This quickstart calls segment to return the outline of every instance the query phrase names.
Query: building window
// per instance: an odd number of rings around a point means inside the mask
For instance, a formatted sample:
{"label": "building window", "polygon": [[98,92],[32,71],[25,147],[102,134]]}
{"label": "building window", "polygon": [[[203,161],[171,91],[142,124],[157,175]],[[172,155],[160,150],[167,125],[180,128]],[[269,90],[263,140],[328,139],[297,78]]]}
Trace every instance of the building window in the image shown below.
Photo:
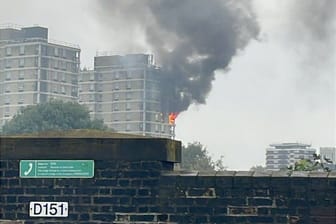
{"label": "building window", "polygon": [[99,81],[103,81],[103,75],[102,74],[98,74],[98,79]]}
{"label": "building window", "polygon": [[65,88],[64,86],[61,86],[61,91],[64,95],[66,93]]}
{"label": "building window", "polygon": [[114,95],[114,100],[119,100],[119,94],[117,93],[112,94]]}
{"label": "building window", "polygon": [[115,79],[117,79],[117,81],[120,77],[118,72],[116,72],[115,75]]}
{"label": "building window", "polygon": [[90,105],[89,108],[89,112],[94,112],[94,105]]}
{"label": "building window", "polygon": [[5,104],[10,104],[10,96],[5,96]]}
{"label": "building window", "polygon": [[128,89],[131,89],[131,82],[128,81],[126,85],[127,90]]}
{"label": "building window", "polygon": [[7,47],[6,50],[6,55],[9,56],[12,54],[12,50],[11,47]]}
{"label": "building window", "polygon": [[94,91],[94,84],[90,84],[89,90],[92,91]]}
{"label": "building window", "polygon": [[58,81],[58,73],[56,71],[54,74],[53,80],[54,78],[54,81]]}
{"label": "building window", "polygon": [[20,84],[19,84],[18,88],[19,92],[25,91],[24,90],[24,84],[22,83]]}
{"label": "building window", "polygon": [[59,56],[59,49],[58,48],[54,48],[54,56]]}
{"label": "building window", "polygon": [[10,68],[11,66],[11,61],[12,60],[8,59],[6,61],[6,68]]}
{"label": "building window", "polygon": [[132,95],[130,92],[127,92],[126,95],[126,99],[129,100],[131,99]]}
{"label": "building window", "polygon": [[131,125],[130,124],[126,124],[126,131],[130,131],[131,129]]}
{"label": "building window", "polygon": [[117,104],[113,104],[112,107],[113,112],[114,111],[118,111],[119,109],[119,105]]}
{"label": "building window", "polygon": [[92,102],[96,99],[95,98],[94,94],[90,94],[89,97],[89,101]]}
{"label": "building window", "polygon": [[97,96],[97,100],[98,102],[102,102],[103,96],[102,98],[102,94],[98,94]]}
{"label": "building window", "polygon": [[24,47],[23,45],[19,47],[19,53],[20,55],[24,55],[25,53],[25,45]]}
{"label": "building window", "polygon": [[8,85],[5,86],[5,91],[6,93],[10,92],[10,86]]}
{"label": "building window", "polygon": [[97,90],[98,92],[102,92],[103,90],[103,88],[101,84],[98,84],[97,86]]}
{"label": "building window", "polygon": [[6,74],[6,80],[11,80],[11,74],[12,73],[8,72]]}
{"label": "building window", "polygon": [[9,107],[5,107],[5,115],[6,117],[10,116],[10,108]]}
{"label": "building window", "polygon": [[60,64],[60,68],[61,66],[62,70],[66,70],[67,66],[67,63],[65,61],[61,61],[59,62]]}
{"label": "building window", "polygon": [[56,84],[53,88],[53,92],[56,93],[57,93],[57,88]]}
{"label": "building window", "polygon": [[62,77],[62,82],[65,82],[66,80],[66,76],[63,72]]}
{"label": "building window", "polygon": [[[102,112],[102,105],[101,104],[97,104],[97,110],[98,112]],[[100,119],[101,119],[101,118],[100,117]]]}
{"label": "building window", "polygon": [[25,95],[21,94],[19,96],[18,102],[19,104],[23,104],[24,102],[24,96]]}
{"label": "building window", "polygon": [[132,77],[132,73],[131,72],[127,72],[126,78],[129,79],[133,78]]}
{"label": "building window", "polygon": [[130,103],[126,103],[126,110],[131,110],[131,104]]}
{"label": "building window", "polygon": [[65,49],[63,49],[62,53],[62,57],[65,58],[66,58],[67,54],[67,50]]}
{"label": "building window", "polygon": [[[40,50],[40,45],[35,45],[35,54],[39,54]],[[45,52],[46,50],[45,46],[42,47],[42,52]]]}
{"label": "building window", "polygon": [[95,79],[94,78],[94,74],[90,74],[90,81],[94,81]]}
{"label": "building window", "polygon": [[25,63],[25,61],[22,57],[20,60],[19,58],[19,67],[24,67]]}
{"label": "building window", "polygon": [[117,121],[119,120],[119,116],[116,114],[112,114],[112,120]]}
{"label": "building window", "polygon": [[25,73],[21,72],[19,74],[19,80],[23,80],[24,78],[24,74]]}
{"label": "building window", "polygon": [[114,89],[117,90],[121,89],[120,88],[118,83],[114,85]]}

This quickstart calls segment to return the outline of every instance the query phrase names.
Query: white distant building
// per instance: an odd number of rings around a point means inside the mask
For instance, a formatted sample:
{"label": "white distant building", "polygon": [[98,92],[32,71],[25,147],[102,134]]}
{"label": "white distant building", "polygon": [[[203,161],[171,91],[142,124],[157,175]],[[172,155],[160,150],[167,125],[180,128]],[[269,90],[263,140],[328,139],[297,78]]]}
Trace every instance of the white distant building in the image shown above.
{"label": "white distant building", "polygon": [[271,170],[279,170],[282,168],[287,168],[287,167],[295,164],[295,162],[301,159],[308,159],[312,160],[313,158],[313,154],[316,153],[316,149],[312,148],[311,149],[311,145],[299,143],[281,143],[279,144],[271,144],[269,148],[266,149],[266,169]]}
{"label": "white distant building", "polygon": [[320,152],[321,158],[322,158],[324,162],[326,162],[324,158],[326,158],[332,161],[334,165],[335,163],[336,165],[336,147],[322,147],[320,148]]}

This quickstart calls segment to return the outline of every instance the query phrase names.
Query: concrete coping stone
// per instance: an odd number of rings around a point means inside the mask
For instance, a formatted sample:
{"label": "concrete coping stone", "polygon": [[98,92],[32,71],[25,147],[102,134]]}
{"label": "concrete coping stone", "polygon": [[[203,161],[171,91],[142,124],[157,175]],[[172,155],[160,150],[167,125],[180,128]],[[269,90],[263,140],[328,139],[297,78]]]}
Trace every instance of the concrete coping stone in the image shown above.
{"label": "concrete coping stone", "polygon": [[252,177],[254,173],[254,171],[237,171],[235,175],[236,176],[243,176]]}
{"label": "concrete coping stone", "polygon": [[198,176],[216,176],[216,173],[218,172],[214,171],[199,171],[198,174]]}
{"label": "concrete coping stone", "polygon": [[290,176],[293,177],[308,177],[309,176],[309,172],[305,171],[293,171]]}
{"label": "concrete coping stone", "polygon": [[328,178],[336,178],[336,171],[331,171],[330,173],[329,171]]}
{"label": "concrete coping stone", "polygon": [[255,178],[262,177],[291,177],[295,178],[299,177],[306,178],[310,177],[313,178],[336,178],[336,171],[327,172],[317,171],[264,171],[260,172],[248,171],[208,171],[182,170],[179,170],[175,171],[165,171],[160,174],[163,176],[198,176],[202,177],[206,176],[213,177],[257,177]]}
{"label": "concrete coping stone", "polygon": [[271,177],[273,172],[271,171],[255,171],[253,175],[253,177]]}
{"label": "concrete coping stone", "polygon": [[23,224],[24,222],[25,221],[15,220],[0,220],[0,224]]}
{"label": "concrete coping stone", "polygon": [[319,177],[323,178],[328,177],[329,172],[328,174],[328,172],[318,171],[312,171],[308,173],[309,177]]}
{"label": "concrete coping stone", "polygon": [[235,176],[236,172],[237,171],[218,171],[216,174],[216,176]]}
{"label": "concrete coping stone", "polygon": [[198,175],[198,171],[189,170],[191,171],[185,170],[177,170],[175,171],[165,171],[160,174],[163,176],[196,176]]}
{"label": "concrete coping stone", "polygon": [[95,137],[91,138],[53,137],[9,137],[0,137],[0,151],[1,159],[14,160],[57,160],[55,159],[72,160],[88,159],[95,160],[110,160],[141,161],[161,161],[177,163],[181,162],[181,142],[169,139],[157,138],[139,138],[135,137],[123,138],[99,138]]}
{"label": "concrete coping stone", "polygon": [[272,173],[272,177],[286,177],[290,176],[291,173],[288,171],[284,171],[280,170],[282,171],[273,171]]}

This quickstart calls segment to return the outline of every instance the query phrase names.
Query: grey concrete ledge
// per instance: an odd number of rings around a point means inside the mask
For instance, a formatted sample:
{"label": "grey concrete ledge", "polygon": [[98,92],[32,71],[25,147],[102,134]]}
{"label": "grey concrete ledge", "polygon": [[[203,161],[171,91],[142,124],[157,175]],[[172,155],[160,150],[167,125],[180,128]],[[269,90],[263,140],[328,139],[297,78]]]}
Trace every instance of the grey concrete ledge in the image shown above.
{"label": "grey concrete ledge", "polygon": [[198,176],[202,177],[207,176],[211,176],[220,178],[221,177],[252,177],[257,178],[261,177],[284,178],[290,177],[297,178],[336,178],[336,171],[329,172],[317,171],[266,171],[262,172],[246,171],[215,171],[211,172],[197,171],[178,170],[176,171],[166,171],[161,173],[162,176]]}
{"label": "grey concrete ledge", "polygon": [[70,159],[114,160],[141,161],[146,160],[151,161],[181,162],[181,142],[168,139],[156,138],[76,138],[54,137],[41,138],[39,137],[0,137],[0,160],[14,160],[31,159],[35,160],[52,159],[61,159],[65,160]]}

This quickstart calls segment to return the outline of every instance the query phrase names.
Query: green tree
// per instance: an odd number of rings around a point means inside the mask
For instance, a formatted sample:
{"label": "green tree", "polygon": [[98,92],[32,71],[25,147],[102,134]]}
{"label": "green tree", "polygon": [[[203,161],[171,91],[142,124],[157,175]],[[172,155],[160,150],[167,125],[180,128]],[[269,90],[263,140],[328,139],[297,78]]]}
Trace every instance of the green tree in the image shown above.
{"label": "green tree", "polygon": [[84,106],[77,103],[70,102],[66,102],[55,100],[53,100],[46,103],[28,106],[20,110],[18,114],[13,117],[13,119],[6,123],[3,127],[3,133],[8,135],[9,134],[19,134],[40,132],[47,131],[58,131],[78,129],[94,129],[103,130],[107,129],[102,120],[91,120],[88,109]]}
{"label": "green tree", "polygon": [[301,171],[308,171],[319,170],[328,172],[330,171],[330,167],[329,169],[328,164],[332,164],[332,162],[330,159],[326,158],[322,159],[321,157],[322,156],[315,153],[313,155],[313,160],[306,159],[302,159],[295,162],[294,166],[290,166],[287,168],[288,170]]}
{"label": "green tree", "polygon": [[209,154],[209,153],[206,148],[202,144],[198,142],[194,142],[182,147],[182,159],[181,168],[189,170],[211,171],[218,170],[225,170],[226,168],[223,164],[223,157],[222,157],[218,160],[214,161]]}

